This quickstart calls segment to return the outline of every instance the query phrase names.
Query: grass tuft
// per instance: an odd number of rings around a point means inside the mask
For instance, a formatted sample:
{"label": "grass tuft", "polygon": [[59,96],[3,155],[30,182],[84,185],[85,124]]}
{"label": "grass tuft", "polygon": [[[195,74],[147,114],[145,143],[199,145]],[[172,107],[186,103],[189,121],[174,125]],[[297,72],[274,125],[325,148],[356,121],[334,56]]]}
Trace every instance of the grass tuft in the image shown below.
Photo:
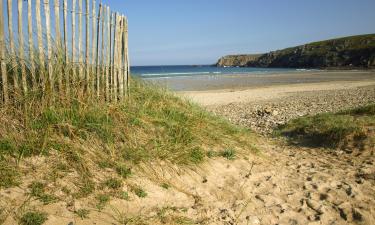
{"label": "grass tuft", "polygon": [[131,169],[125,165],[123,164],[118,164],[116,167],[116,171],[120,176],[124,178],[128,178],[131,174]]}
{"label": "grass tuft", "polygon": [[32,211],[28,212],[25,212],[27,213],[23,214],[19,221],[21,225],[41,225],[45,222],[47,221],[48,217],[46,213],[37,211]]}
{"label": "grass tuft", "polygon": [[16,166],[12,166],[11,164],[6,161],[1,161],[0,159],[0,188],[7,188],[18,185],[20,183],[19,181],[19,177],[20,175],[18,170]]}
{"label": "grass tuft", "polygon": [[116,178],[110,178],[106,180],[105,183],[106,186],[112,189],[117,189],[121,188],[123,184],[122,181]]}
{"label": "grass tuft", "polygon": [[79,209],[75,211],[75,215],[76,214],[82,219],[86,219],[90,217],[88,216],[90,212],[89,210],[85,209]]}
{"label": "grass tuft", "polygon": [[131,190],[140,198],[144,198],[147,197],[147,194],[145,190],[144,190],[140,187],[135,187]]}
{"label": "grass tuft", "polygon": [[45,193],[45,189],[46,185],[40,182],[35,182],[34,180],[29,186],[30,190],[30,194],[31,196],[36,198],[42,202],[46,205],[54,202],[57,200],[55,196]]}
{"label": "grass tuft", "polygon": [[373,134],[369,133],[368,131],[375,127],[375,105],[371,105],[343,111],[336,113],[326,113],[310,116],[303,117],[293,120],[286,124],[281,126],[275,131],[275,135],[281,135],[289,137],[291,141],[300,144],[312,146],[320,146],[334,148],[342,147],[343,148],[347,146],[348,144],[361,145]]}
{"label": "grass tuft", "polygon": [[98,194],[96,198],[97,200],[97,204],[96,206],[98,210],[102,210],[110,200],[110,196],[106,194],[99,194],[99,196]]}
{"label": "grass tuft", "polygon": [[236,156],[236,151],[233,149],[226,149],[224,150],[219,152],[219,156],[223,157],[229,160],[234,160]]}

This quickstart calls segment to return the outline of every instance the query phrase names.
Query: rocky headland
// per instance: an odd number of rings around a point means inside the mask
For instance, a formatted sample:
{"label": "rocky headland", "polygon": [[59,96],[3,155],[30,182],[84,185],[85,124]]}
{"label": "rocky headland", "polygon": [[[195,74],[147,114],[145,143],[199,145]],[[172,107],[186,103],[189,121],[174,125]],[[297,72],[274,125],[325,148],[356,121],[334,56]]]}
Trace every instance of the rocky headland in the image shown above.
{"label": "rocky headland", "polygon": [[231,55],[222,57],[215,65],[220,67],[227,66],[260,67],[269,68],[338,68],[342,69],[361,68],[375,68],[375,34],[363,35],[353,36],[311,43],[303,45],[270,52],[265,54],[239,55]]}

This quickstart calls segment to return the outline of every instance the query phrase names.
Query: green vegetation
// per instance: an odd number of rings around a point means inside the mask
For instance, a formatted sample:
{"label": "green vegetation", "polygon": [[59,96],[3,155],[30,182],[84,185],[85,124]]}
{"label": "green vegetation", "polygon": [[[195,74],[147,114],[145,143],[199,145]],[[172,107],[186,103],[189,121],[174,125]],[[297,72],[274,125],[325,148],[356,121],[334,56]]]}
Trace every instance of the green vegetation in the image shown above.
{"label": "green vegetation", "polygon": [[89,210],[85,209],[79,209],[75,211],[75,215],[76,213],[81,219],[85,219],[89,218],[88,216],[90,212]]}
{"label": "green vegetation", "polygon": [[31,196],[34,197],[42,202],[47,205],[55,201],[56,201],[56,197],[52,196],[54,195],[46,194],[45,191],[45,187],[46,185],[40,182],[36,182],[34,181],[29,185],[30,193]]}
{"label": "green vegetation", "polygon": [[116,178],[110,178],[105,181],[105,185],[109,188],[114,189],[118,189],[122,187],[122,180],[120,180]]}
{"label": "green vegetation", "polygon": [[97,206],[96,204],[97,209],[102,210],[110,200],[110,196],[105,194],[100,194],[96,196],[97,202]]}
{"label": "green vegetation", "polygon": [[132,188],[132,190],[139,198],[143,198],[147,197],[147,193],[140,187],[136,187]]}
{"label": "green vegetation", "polygon": [[262,55],[231,55],[222,58],[218,61],[217,66],[241,66],[264,67],[308,68],[351,68],[355,67],[368,68],[375,68],[375,34],[367,34],[365,35],[358,35],[310,43],[303,45],[270,52]]}
{"label": "green vegetation", "polygon": [[167,183],[163,183],[162,182],[161,187],[168,190],[170,187],[171,186]]}
{"label": "green vegetation", "polygon": [[106,103],[88,99],[82,101],[74,98],[68,102],[59,101],[46,103],[37,98],[28,97],[23,100],[28,103],[18,107],[11,105],[0,112],[1,121],[0,126],[0,187],[10,187],[18,184],[19,171],[18,166],[25,159],[36,156],[43,156],[58,155],[61,162],[51,165],[50,177],[51,181],[55,181],[66,173],[77,172],[82,180],[74,183],[79,189],[79,193],[73,193],[77,198],[86,197],[94,191],[97,184],[93,180],[94,171],[106,169],[112,169],[122,178],[128,178],[131,174],[131,168],[139,163],[154,160],[162,160],[181,165],[195,164],[203,162],[209,149],[229,149],[238,148],[251,151],[255,140],[255,135],[203,110],[198,106],[182,99],[163,89],[161,89],[134,79],[129,98],[121,103]]}
{"label": "green vegetation", "polygon": [[31,212],[25,212],[27,213],[23,214],[19,221],[21,225],[42,225],[48,218],[47,214],[43,212],[33,211],[29,211]]}
{"label": "green vegetation", "polygon": [[224,150],[220,152],[219,151],[219,155],[229,160],[234,160],[235,158],[236,153],[235,150],[231,149],[226,149]]}
{"label": "green vegetation", "polygon": [[5,161],[1,161],[0,159],[0,188],[7,188],[18,185],[19,183],[19,172],[17,169],[16,165],[10,165]]}
{"label": "green vegetation", "polygon": [[128,201],[130,199],[129,194],[128,192],[124,191],[125,192],[120,192],[118,197],[121,199]]}
{"label": "green vegetation", "polygon": [[127,165],[122,164],[118,164],[116,167],[116,171],[120,176],[124,178],[128,178],[131,174],[131,169],[126,166]]}
{"label": "green vegetation", "polygon": [[344,148],[352,145],[363,148],[367,146],[374,146],[373,139],[375,135],[373,131],[375,126],[375,105],[368,105],[370,106],[361,107],[344,111],[337,113],[325,113],[314,116],[309,116],[296,119],[291,121],[287,124],[280,127],[275,133],[278,135],[283,135],[289,137],[291,141],[298,144],[302,144],[335,148],[339,147]]}

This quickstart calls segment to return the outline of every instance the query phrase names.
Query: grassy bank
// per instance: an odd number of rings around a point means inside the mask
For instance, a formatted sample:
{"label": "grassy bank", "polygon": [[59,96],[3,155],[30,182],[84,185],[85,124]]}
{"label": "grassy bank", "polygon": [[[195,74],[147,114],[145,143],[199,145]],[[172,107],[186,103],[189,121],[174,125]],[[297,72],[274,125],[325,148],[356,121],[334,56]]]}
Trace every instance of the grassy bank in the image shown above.
{"label": "grassy bank", "polygon": [[[140,162],[161,161],[182,166],[189,166],[201,163],[207,158],[212,156],[233,158],[236,152],[254,150],[255,139],[253,134],[247,130],[235,126],[223,119],[210,114],[192,103],[185,101],[162,89],[147,85],[140,81],[133,81],[129,97],[126,101],[116,104],[93,101],[83,102],[74,99],[69,103],[60,103],[45,105],[38,101],[27,101],[20,107],[10,107],[0,109],[0,190],[18,186],[26,188],[29,196],[43,204],[48,204],[66,199],[86,198],[93,195],[99,209],[103,208],[110,197],[126,198],[127,194],[121,191],[121,187],[127,184],[126,180],[133,175],[133,170]],[[138,197],[147,197],[147,191],[139,187],[130,187]],[[19,216],[19,221],[25,220],[22,215],[30,212],[21,212]],[[223,153],[230,152],[230,157]]]}
{"label": "grassy bank", "polygon": [[375,140],[375,134],[374,130],[375,126],[375,104],[335,113],[326,113],[310,116],[302,117],[291,121],[285,125],[278,128],[275,135],[282,135],[288,137],[292,143],[313,146],[320,146],[332,148],[347,148],[354,147],[362,149],[370,147],[374,148]]}

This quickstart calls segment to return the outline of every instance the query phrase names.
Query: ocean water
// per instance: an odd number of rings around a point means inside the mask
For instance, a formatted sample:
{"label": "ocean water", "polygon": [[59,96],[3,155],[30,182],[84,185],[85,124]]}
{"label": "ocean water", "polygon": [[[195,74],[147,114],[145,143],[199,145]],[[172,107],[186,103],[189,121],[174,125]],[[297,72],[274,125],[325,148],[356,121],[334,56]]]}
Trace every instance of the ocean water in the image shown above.
{"label": "ocean water", "polygon": [[269,68],[235,67],[227,67],[201,66],[132,66],[131,69],[131,74],[145,78],[152,78],[175,77],[188,77],[192,76],[213,75],[232,75],[237,74],[241,75],[246,74],[270,74],[290,72],[294,72],[301,71],[301,69]]}

